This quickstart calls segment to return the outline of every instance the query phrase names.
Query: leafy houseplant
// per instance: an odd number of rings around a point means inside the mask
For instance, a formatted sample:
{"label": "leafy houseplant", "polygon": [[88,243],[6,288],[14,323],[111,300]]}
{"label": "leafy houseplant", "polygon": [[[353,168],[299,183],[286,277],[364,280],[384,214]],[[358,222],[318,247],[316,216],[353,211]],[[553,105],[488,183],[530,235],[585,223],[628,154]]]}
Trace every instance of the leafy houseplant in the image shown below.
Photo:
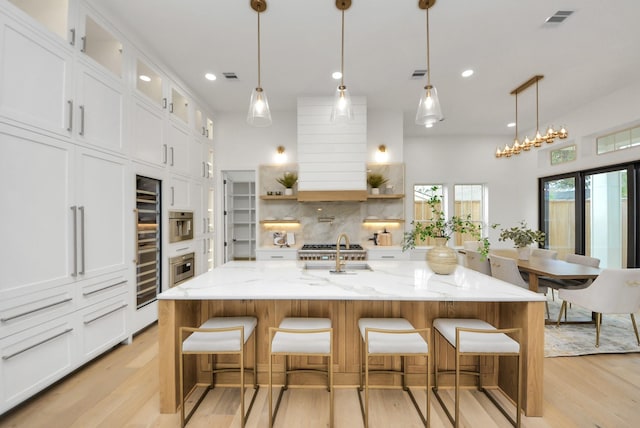
{"label": "leafy houseplant", "polygon": [[285,187],[285,194],[292,194],[292,190],[293,186],[297,183],[298,177],[297,173],[293,172],[285,172],[283,176],[276,179],[276,181]]}
{"label": "leafy houseplant", "polygon": [[506,229],[502,229],[499,237],[499,241],[512,240],[516,248],[524,248],[536,242],[540,245],[544,245],[545,233],[541,231],[530,229],[525,221],[521,220],[517,226]]}
{"label": "leafy houseplant", "polygon": [[506,229],[502,229],[499,237],[499,241],[512,240],[518,252],[518,258],[525,260],[527,260],[530,252],[529,246],[535,242],[537,242],[539,246],[544,246],[545,232],[530,229],[525,221],[521,220],[517,226]]}
{"label": "leafy houseplant", "polygon": [[[450,272],[442,272],[445,273],[451,273],[455,268],[457,257],[452,249],[446,246],[446,242],[451,238],[454,233],[458,233],[471,235],[479,241],[478,253],[481,252],[483,258],[487,256],[489,249],[489,243],[488,238],[481,238],[481,227],[471,221],[471,216],[470,214],[465,217],[453,216],[447,220],[442,209],[442,199],[435,193],[439,188],[435,186],[430,189],[432,193],[426,203],[431,208],[432,218],[427,222],[412,222],[413,228],[411,231],[405,233],[403,243],[403,250],[415,248],[416,241],[423,241],[428,238],[435,238],[436,242],[436,248],[441,247],[446,248],[450,255],[452,265]],[[434,272],[439,273],[431,264],[430,255],[435,250],[433,249],[426,255],[431,267]]]}
{"label": "leafy houseplant", "polygon": [[367,182],[368,184],[372,189],[372,193],[379,193],[379,189],[377,192],[373,189],[378,189],[383,185],[388,182],[388,179],[383,176],[382,174],[376,173],[369,173],[367,177]]}

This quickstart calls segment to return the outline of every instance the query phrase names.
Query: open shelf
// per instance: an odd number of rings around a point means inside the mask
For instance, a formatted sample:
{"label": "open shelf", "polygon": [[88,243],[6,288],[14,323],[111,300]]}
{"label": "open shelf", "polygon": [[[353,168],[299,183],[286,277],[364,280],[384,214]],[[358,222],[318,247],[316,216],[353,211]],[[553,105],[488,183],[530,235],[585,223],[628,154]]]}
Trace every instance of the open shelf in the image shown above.
{"label": "open shelf", "polygon": [[380,194],[376,195],[370,194],[367,197],[367,199],[401,199],[405,197],[405,195],[403,194]]}
{"label": "open shelf", "polygon": [[297,196],[295,195],[261,195],[260,198],[262,200],[297,200]]}

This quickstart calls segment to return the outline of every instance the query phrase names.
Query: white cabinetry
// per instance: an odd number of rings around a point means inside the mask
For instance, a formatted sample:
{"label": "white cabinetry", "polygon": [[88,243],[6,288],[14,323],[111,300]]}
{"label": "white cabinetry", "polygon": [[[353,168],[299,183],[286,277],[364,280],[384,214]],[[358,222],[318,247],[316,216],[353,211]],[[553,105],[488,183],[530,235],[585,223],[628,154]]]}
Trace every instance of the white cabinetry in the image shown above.
{"label": "white cabinetry", "polygon": [[265,260],[296,260],[297,256],[297,250],[294,248],[290,248],[268,249],[261,248],[256,250],[256,258],[258,261]]}
{"label": "white cabinetry", "polygon": [[369,260],[409,260],[410,252],[403,252],[401,247],[367,247],[367,256]]}
{"label": "white cabinetry", "polygon": [[18,122],[62,135],[69,135],[72,124],[72,91],[71,87],[73,63],[71,50],[42,36],[36,32],[19,25],[5,14],[0,14],[0,47],[0,63],[2,67],[0,74],[0,115]]}

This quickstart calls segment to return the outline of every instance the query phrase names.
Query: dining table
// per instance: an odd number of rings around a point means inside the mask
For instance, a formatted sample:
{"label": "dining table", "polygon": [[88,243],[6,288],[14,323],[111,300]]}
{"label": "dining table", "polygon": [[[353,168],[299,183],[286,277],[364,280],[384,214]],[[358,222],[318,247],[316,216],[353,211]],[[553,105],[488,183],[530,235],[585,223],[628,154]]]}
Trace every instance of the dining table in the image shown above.
{"label": "dining table", "polygon": [[595,279],[601,272],[600,268],[567,262],[563,260],[535,257],[531,257],[527,260],[516,259],[518,267],[521,272],[527,272],[529,277],[529,288],[531,291],[538,292],[540,277],[547,277],[559,280],[582,280]]}

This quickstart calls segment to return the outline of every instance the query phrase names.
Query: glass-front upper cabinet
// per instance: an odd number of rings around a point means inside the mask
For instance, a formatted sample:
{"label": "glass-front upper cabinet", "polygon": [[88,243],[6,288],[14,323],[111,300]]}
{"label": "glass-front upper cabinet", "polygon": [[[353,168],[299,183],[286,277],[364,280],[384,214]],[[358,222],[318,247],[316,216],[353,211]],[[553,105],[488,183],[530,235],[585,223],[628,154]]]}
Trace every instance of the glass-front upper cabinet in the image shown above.
{"label": "glass-front upper cabinet", "polygon": [[136,72],[136,89],[141,93],[148,97],[156,106],[161,106],[163,102],[163,80],[159,73],[143,62],[137,59]]}
{"label": "glass-front upper cabinet", "polygon": [[13,4],[42,24],[46,28],[63,39],[67,40],[73,44],[75,40],[75,34],[73,34],[73,30],[69,31],[70,0],[8,0]]}
{"label": "glass-front upper cabinet", "polygon": [[169,105],[169,111],[184,122],[188,124],[188,111],[189,103],[187,98],[181,93],[174,88],[171,88],[171,101]]}
{"label": "glass-front upper cabinet", "polygon": [[81,51],[112,72],[119,77],[121,77],[122,69],[122,54],[123,46],[121,42],[93,19],[88,14],[85,18],[85,33],[82,39]]}

